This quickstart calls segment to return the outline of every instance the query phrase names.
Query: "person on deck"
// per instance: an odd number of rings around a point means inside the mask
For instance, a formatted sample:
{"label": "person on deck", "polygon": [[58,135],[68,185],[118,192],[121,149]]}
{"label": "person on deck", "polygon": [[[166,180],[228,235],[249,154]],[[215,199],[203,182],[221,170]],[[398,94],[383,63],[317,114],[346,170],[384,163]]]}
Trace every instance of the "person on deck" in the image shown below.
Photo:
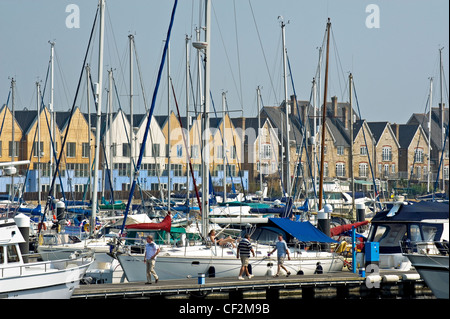
{"label": "person on deck", "polygon": [[253,275],[249,273],[248,264],[249,266],[250,251],[253,255],[253,257],[255,257],[255,253],[250,242],[250,234],[247,233],[244,237],[239,243],[237,249],[237,255],[236,255],[238,259],[241,258],[241,267],[238,279],[241,280],[245,280],[242,276],[244,272],[245,270],[245,272],[249,279],[250,279],[254,276]]}

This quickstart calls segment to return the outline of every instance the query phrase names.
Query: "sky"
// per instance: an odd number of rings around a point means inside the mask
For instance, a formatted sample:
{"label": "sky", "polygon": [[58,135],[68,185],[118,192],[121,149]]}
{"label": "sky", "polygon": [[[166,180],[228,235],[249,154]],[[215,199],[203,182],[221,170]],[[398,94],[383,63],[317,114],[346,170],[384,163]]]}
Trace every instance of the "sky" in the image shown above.
{"label": "sky", "polygon": [[[222,92],[226,93],[227,106],[231,117],[244,116],[255,117],[257,113],[256,88],[260,87],[264,106],[278,106],[284,98],[281,22],[285,23],[286,48],[291,68],[288,79],[288,96],[295,92],[300,100],[311,100],[312,81],[318,75],[320,47],[325,50],[324,43],[327,19],[331,21],[329,63],[328,102],[333,95],[343,102],[349,101],[348,78],[351,72],[354,80],[354,109],[369,121],[388,121],[392,123],[406,123],[412,113],[426,112],[431,77],[433,80],[433,108],[440,100],[439,52],[441,48],[444,72],[443,99],[448,106],[449,44],[449,2],[445,0],[314,0],[212,0],[210,57],[211,65],[211,92],[216,110],[222,110]],[[0,104],[7,103],[12,77],[16,82],[15,109],[36,109],[36,81],[45,89],[44,102],[49,103],[50,84],[45,82],[50,58],[50,41],[55,43],[54,108],[59,111],[69,110],[74,101],[97,5],[97,0],[0,0]],[[107,71],[112,69],[117,91],[113,104],[113,110],[120,108],[129,113],[129,34],[134,35],[137,58],[133,57],[133,111],[142,114],[150,105],[174,1],[138,0],[106,0],[103,89],[108,88]],[[196,28],[204,26],[203,9],[198,0],[179,0],[170,43],[170,72],[181,114],[185,115],[185,36],[196,39]],[[154,114],[167,114],[167,74],[165,68]],[[98,26],[87,59],[91,67],[93,80],[98,82]],[[86,81],[83,76],[80,91],[74,103],[87,113]],[[191,77],[196,81],[197,75],[196,49],[189,45]],[[325,63],[324,57],[320,66],[323,91]],[[176,111],[174,100],[171,96],[171,110]],[[106,113],[106,97],[101,110]],[[189,108],[194,109],[192,94]]]}

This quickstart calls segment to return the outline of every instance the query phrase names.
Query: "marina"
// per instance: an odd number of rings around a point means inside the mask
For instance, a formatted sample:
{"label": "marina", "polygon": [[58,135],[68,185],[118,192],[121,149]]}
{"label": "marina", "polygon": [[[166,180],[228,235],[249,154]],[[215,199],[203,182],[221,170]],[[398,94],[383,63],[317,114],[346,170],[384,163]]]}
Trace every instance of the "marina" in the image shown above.
{"label": "marina", "polygon": [[[45,83],[37,80],[31,101],[35,105],[18,110],[17,78],[10,78],[10,92],[0,110],[0,299],[60,299],[84,301],[127,299],[184,302],[215,300],[235,302],[256,300],[273,304],[283,301],[425,300],[440,301],[449,299],[449,144],[448,102],[444,99],[445,70],[442,47],[439,51],[440,104],[433,108],[433,77],[429,79],[424,113],[413,112],[405,125],[389,121],[366,120],[367,103],[359,104],[352,71],[342,76],[345,89],[337,93],[333,69],[342,70],[334,33],[335,21],[328,17],[322,21],[323,38],[310,29],[308,35],[323,41],[316,58],[308,63],[316,68],[309,88],[296,87],[288,49],[290,42],[297,42],[288,18],[278,15],[279,55],[276,59],[279,88],[269,93],[270,102],[263,104],[262,86],[256,86],[256,117],[244,115],[244,101],[240,96],[241,111],[229,109],[226,89],[221,89],[221,112],[216,107],[214,99],[222,70],[215,41],[224,41],[216,9],[225,4],[209,0],[172,1],[157,13],[163,17],[152,30],[163,34],[153,68],[151,91],[146,93],[141,66],[135,42],[149,42],[150,35],[128,34],[124,58],[116,67],[113,57],[117,48],[112,12],[123,5],[101,0],[90,6],[93,20],[83,18],[85,49],[80,55],[76,93],[65,112],[54,109],[55,71],[62,69],[52,39]],[[190,13],[190,33],[179,43],[179,25]],[[239,57],[237,6],[233,1],[236,44]],[[256,16],[250,0],[251,13],[262,49]],[[274,34],[264,33],[275,47]],[[301,100],[296,92],[310,96],[310,100]],[[170,310],[189,313],[188,303],[184,308]],[[178,56],[175,69],[170,63],[174,56]],[[352,311],[344,303],[339,311]],[[249,311],[269,309],[249,307]]]}

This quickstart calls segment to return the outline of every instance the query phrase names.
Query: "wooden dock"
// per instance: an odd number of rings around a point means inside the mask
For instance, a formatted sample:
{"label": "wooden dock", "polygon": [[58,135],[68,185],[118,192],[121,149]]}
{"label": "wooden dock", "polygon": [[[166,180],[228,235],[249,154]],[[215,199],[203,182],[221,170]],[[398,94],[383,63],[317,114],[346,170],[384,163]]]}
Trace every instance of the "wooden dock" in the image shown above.
{"label": "wooden dock", "polygon": [[379,298],[381,294],[387,298],[414,298],[417,292],[432,296],[431,292],[416,272],[399,273],[399,271],[381,272],[377,278],[368,281],[363,277],[348,271],[343,271],[338,273],[315,275],[292,275],[288,277],[255,277],[251,279],[239,280],[235,277],[221,278],[206,278],[205,284],[198,284],[198,278],[160,281],[156,284],[146,284],[142,282],[111,284],[103,284],[81,285],[73,293],[72,299],[136,298],[154,299],[181,298],[199,299],[214,295],[218,298],[227,299],[246,299],[249,294],[259,294],[261,298],[270,300],[279,299],[283,293],[296,291],[297,298],[308,299],[313,299],[324,290],[333,298],[345,299],[371,297]]}

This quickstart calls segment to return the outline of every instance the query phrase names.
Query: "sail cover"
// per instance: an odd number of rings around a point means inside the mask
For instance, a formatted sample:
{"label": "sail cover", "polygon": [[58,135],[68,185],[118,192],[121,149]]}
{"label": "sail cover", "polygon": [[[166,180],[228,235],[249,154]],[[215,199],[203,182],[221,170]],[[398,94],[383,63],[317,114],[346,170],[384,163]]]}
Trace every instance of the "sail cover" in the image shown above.
{"label": "sail cover", "polygon": [[288,233],[302,242],[311,242],[334,243],[338,242],[332,239],[312,225],[310,222],[296,222],[286,218],[269,218],[269,223],[275,224],[279,228],[283,230]]}

